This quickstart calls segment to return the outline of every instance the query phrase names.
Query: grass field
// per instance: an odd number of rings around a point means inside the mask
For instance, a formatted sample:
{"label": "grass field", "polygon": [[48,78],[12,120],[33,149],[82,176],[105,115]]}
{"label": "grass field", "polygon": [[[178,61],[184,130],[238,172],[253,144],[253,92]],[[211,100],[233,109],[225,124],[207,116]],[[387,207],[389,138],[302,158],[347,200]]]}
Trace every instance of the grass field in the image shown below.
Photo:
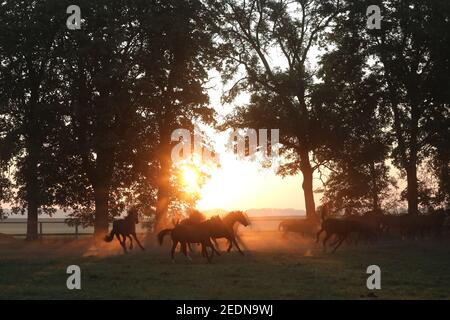
{"label": "grass field", "polygon": [[[235,252],[215,257],[212,264],[208,264],[198,253],[193,253],[193,262],[188,262],[180,253],[176,257],[176,262],[172,263],[168,255],[169,247],[167,242],[163,247],[157,246],[152,239],[146,241],[147,251],[123,255],[117,244],[102,244],[100,248],[93,248],[90,240],[47,240],[43,242],[30,244],[16,240],[0,240],[0,299],[235,299],[366,299],[369,291],[366,287],[366,267],[373,264],[379,265],[382,273],[381,280],[382,289],[375,292],[376,299],[450,299],[450,242],[391,241],[369,246],[344,246],[336,254],[324,253],[316,244],[294,237],[285,239],[275,232],[245,233],[243,239],[248,249],[244,257]],[[82,289],[69,291],[66,287],[66,267],[73,264],[80,265],[82,272]]]}

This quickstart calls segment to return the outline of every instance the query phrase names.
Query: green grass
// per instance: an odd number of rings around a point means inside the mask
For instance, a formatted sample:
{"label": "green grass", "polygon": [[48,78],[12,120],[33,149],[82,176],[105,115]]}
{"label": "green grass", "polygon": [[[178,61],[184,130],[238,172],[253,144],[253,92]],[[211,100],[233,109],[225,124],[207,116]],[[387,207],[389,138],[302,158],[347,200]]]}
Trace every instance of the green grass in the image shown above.
{"label": "green grass", "polygon": [[[188,262],[181,255],[177,255],[176,264],[171,262],[167,251],[169,247],[159,248],[150,247],[147,251],[126,255],[116,255],[107,257],[57,256],[50,255],[21,257],[16,254],[3,254],[0,263],[0,299],[219,299],[361,299],[369,293],[366,287],[366,267],[372,264],[380,265],[382,273],[381,280],[382,289],[375,292],[379,299],[450,299],[450,251],[448,243],[399,243],[392,244],[381,244],[373,246],[346,247],[334,254],[323,254],[319,247],[312,244],[292,249],[255,249],[243,257],[235,252],[217,257],[208,265],[198,253],[193,254],[193,262]],[[70,291],[66,287],[66,267],[72,264],[80,265],[82,272],[82,289]],[[305,256],[305,249],[312,246],[312,256]]]}

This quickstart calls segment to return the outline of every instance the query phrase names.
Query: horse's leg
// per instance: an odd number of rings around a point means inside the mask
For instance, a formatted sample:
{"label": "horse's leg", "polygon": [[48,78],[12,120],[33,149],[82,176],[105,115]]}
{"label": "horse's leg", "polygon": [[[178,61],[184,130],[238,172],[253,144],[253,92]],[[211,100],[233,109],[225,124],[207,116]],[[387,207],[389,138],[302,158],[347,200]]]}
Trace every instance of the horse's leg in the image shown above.
{"label": "horse's leg", "polygon": [[323,241],[323,251],[326,252],[326,242],[328,241],[332,234],[327,232],[326,236]]}
{"label": "horse's leg", "polygon": [[128,239],[129,237],[130,243],[129,249],[132,250],[133,248],[133,241],[131,235],[127,235]]}
{"label": "horse's leg", "polygon": [[171,250],[170,255],[172,258],[172,262],[175,262],[175,250],[177,249],[178,241],[172,240],[173,241],[172,245],[172,249]]}
{"label": "horse's leg", "polygon": [[[212,258],[214,254],[214,247],[213,249],[212,244],[210,240],[209,243],[205,242],[202,242],[202,246],[204,249],[208,263],[211,263]],[[212,249],[211,256],[208,254],[207,247],[209,246],[211,246],[213,250]]]}
{"label": "horse's leg", "polygon": [[121,238],[119,233],[117,232],[116,231],[115,235],[120,244],[123,248],[125,253],[127,253],[126,247],[124,247],[123,242]]}
{"label": "horse's leg", "polygon": [[[202,248],[202,256],[207,257],[208,257],[207,245],[203,245],[202,241],[201,243],[197,243],[198,246],[199,244]],[[203,250],[203,246],[205,249],[206,250]]]}
{"label": "horse's leg", "polygon": [[206,247],[202,242],[201,244],[201,248],[202,256],[207,258],[209,262],[209,260],[208,253],[206,249]]}
{"label": "horse's leg", "polygon": [[348,233],[344,235],[339,242],[334,248],[332,251],[333,254],[337,249],[347,237],[348,235]]}
{"label": "horse's leg", "polygon": [[120,237],[119,233],[116,233],[117,238],[119,239],[120,245],[121,245],[123,249],[125,254],[129,252],[127,252],[126,243],[126,237],[122,235],[121,236],[123,236],[123,239]]}
{"label": "horse's leg", "polygon": [[202,244],[201,252],[203,257],[205,257],[205,249],[203,245]]}
{"label": "horse's leg", "polygon": [[221,255],[219,251],[217,251],[214,245],[209,238],[207,241],[207,245],[211,247],[212,249],[213,254],[211,255],[214,255],[214,251],[219,257]]}
{"label": "horse's leg", "polygon": [[144,252],[145,249],[140,242],[137,237],[136,233],[134,233],[136,232],[132,233],[132,235],[139,246]]}
{"label": "horse's leg", "polygon": [[189,261],[193,261],[192,260],[188,253],[187,252],[187,246],[186,242],[182,242],[181,245],[181,250],[182,252]]}
{"label": "horse's leg", "polygon": [[233,241],[229,239],[227,239],[229,243],[229,245],[227,250],[228,254],[231,250],[233,245]]}
{"label": "horse's leg", "polygon": [[212,238],[213,244],[214,242],[215,247],[220,249],[219,245],[216,238]]}
{"label": "horse's leg", "polygon": [[341,238],[338,236],[337,235],[335,241],[333,241],[330,245],[330,247],[332,247],[336,245],[340,240]]}
{"label": "horse's leg", "polygon": [[231,242],[233,242],[238,250],[240,254],[244,255],[244,253],[239,246],[235,238],[233,238],[229,240],[231,245]]}
{"label": "horse's leg", "polygon": [[186,246],[187,248],[186,242],[181,242],[180,250],[187,258],[187,250]]}
{"label": "horse's leg", "polygon": [[325,229],[320,229],[320,232],[319,230],[316,236],[316,243],[319,243],[319,239],[321,234],[324,230]]}

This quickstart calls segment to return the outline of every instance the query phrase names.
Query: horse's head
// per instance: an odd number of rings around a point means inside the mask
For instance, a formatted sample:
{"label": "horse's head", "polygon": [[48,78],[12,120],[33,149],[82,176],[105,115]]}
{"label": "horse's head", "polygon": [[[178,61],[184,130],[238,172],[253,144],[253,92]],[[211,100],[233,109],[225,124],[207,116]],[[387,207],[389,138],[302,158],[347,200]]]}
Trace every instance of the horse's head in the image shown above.
{"label": "horse's head", "polygon": [[234,220],[240,223],[246,227],[250,224],[250,222],[246,214],[242,211],[233,211],[229,213],[230,216],[234,218]]}
{"label": "horse's head", "polygon": [[134,208],[132,208],[128,211],[128,215],[129,219],[135,223],[136,224],[140,223],[139,222],[139,216],[138,211],[137,209],[133,207]]}

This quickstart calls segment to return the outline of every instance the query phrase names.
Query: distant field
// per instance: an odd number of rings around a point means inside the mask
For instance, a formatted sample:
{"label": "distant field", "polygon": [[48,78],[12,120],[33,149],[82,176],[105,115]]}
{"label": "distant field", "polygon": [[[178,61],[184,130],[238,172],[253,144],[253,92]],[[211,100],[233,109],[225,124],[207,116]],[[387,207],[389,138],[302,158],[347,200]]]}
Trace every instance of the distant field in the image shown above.
{"label": "distant field", "polygon": [[[450,299],[450,249],[449,242],[390,241],[370,246],[344,246],[335,254],[323,253],[320,247],[315,244],[297,237],[284,238],[276,232],[248,232],[242,237],[247,249],[245,257],[235,252],[216,257],[210,265],[198,253],[194,253],[192,262],[186,261],[182,255],[177,254],[175,264],[170,261],[168,242],[162,248],[156,245],[153,238],[147,239],[145,252],[136,251],[126,256],[122,254],[117,243],[107,244],[94,248],[88,239],[68,241],[52,240],[29,244],[22,241],[0,241],[0,299],[35,299],[39,298],[60,299],[280,299],[366,299],[369,292],[366,286],[366,267],[373,264],[379,265],[382,271],[382,289],[375,292],[377,299]],[[72,264],[80,265],[82,272],[82,290],[69,291],[66,287],[66,267]]]}

